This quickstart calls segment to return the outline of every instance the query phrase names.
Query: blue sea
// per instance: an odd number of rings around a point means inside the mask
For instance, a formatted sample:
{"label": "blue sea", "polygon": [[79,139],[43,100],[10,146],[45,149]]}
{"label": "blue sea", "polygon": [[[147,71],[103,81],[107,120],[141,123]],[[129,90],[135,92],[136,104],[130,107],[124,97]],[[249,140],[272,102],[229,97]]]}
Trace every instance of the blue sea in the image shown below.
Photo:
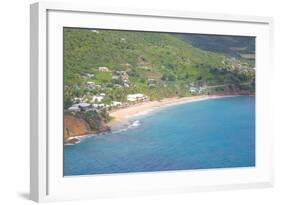
{"label": "blue sea", "polygon": [[238,97],[229,97],[206,100],[175,105],[155,110],[144,115],[135,116],[129,120],[129,124],[114,128],[111,133],[104,134],[88,138],[83,140],[78,144],[69,146],[68,144],[64,146],[64,176],[139,172],[204,169],[217,168],[250,167],[255,166],[255,97],[251,96],[240,96]]}

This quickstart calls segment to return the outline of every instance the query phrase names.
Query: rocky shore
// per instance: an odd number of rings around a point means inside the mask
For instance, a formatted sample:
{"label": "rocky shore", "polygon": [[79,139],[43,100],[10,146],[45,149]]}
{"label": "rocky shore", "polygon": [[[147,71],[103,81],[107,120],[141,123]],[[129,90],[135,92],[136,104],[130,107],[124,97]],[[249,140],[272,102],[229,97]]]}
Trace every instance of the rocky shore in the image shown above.
{"label": "rocky shore", "polygon": [[110,131],[110,127],[107,125],[103,125],[100,129],[95,131],[91,130],[91,129],[88,123],[84,120],[71,115],[65,115],[64,118],[64,143],[67,144],[75,144],[79,142],[83,138],[85,138],[93,135]]}

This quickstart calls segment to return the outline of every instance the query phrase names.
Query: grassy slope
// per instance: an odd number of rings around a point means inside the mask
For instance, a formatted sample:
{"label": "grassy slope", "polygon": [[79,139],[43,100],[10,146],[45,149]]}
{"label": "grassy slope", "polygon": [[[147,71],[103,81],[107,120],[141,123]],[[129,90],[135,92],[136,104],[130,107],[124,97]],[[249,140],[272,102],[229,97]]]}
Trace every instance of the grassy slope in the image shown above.
{"label": "grassy slope", "polygon": [[[129,69],[130,80],[133,86],[121,91],[116,90],[110,91],[106,91],[111,95],[111,99],[116,98],[120,100],[124,99],[125,94],[132,92],[142,92],[158,98],[170,96],[174,94],[176,90],[183,95],[186,95],[182,88],[189,82],[206,82],[207,84],[238,83],[248,80],[254,76],[254,70],[248,69],[251,65],[244,61],[246,68],[246,72],[237,71],[236,66],[242,62],[236,60],[232,60],[221,54],[205,51],[194,47],[189,43],[169,34],[159,33],[115,31],[100,31],[96,33],[86,29],[76,29],[64,28],[64,79],[65,85],[70,86],[76,85],[81,86],[89,79],[82,78],[84,73],[93,73],[97,76],[92,80],[100,84],[111,83],[111,79],[112,73],[101,73],[96,70],[100,66],[107,66],[112,71]],[[147,80],[150,78],[156,79],[157,88],[149,88]],[[168,76],[172,76],[171,80],[162,81],[161,78],[165,73]],[[123,66],[130,63],[129,67]],[[165,89],[162,88],[165,83]]]}

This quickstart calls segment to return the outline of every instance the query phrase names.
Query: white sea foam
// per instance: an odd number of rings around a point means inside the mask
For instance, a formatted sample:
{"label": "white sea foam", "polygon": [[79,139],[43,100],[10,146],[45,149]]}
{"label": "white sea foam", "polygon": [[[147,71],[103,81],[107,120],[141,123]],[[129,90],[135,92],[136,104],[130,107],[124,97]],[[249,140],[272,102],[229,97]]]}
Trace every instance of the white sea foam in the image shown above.
{"label": "white sea foam", "polygon": [[129,128],[136,127],[140,126],[140,121],[139,120],[135,120],[134,122],[133,120],[133,123],[129,125]]}
{"label": "white sea foam", "polygon": [[[128,120],[131,119],[136,119],[133,121],[128,121],[125,123],[120,126],[114,128],[113,126],[112,129],[111,133],[115,134],[123,132],[126,132],[127,130],[135,128],[140,126],[141,125],[141,121],[138,119],[159,110],[178,105],[191,103],[194,102],[209,100],[214,99],[225,98],[234,97],[238,97],[235,95],[231,95],[229,96],[210,96],[202,98],[189,100],[187,101],[174,102],[170,104],[163,105],[158,107],[151,108],[142,112],[141,112],[128,116],[127,117]],[[97,134],[93,135],[89,135],[73,137],[78,139],[78,141],[72,144],[71,143],[67,143],[64,145],[73,145],[78,144],[85,139],[91,137],[100,135],[101,134]]]}
{"label": "white sea foam", "polygon": [[130,124],[124,124],[120,127],[113,128],[112,133],[114,134],[124,132],[130,129],[133,129],[140,126],[141,125],[141,121],[139,120],[135,120],[131,122],[128,123]]}

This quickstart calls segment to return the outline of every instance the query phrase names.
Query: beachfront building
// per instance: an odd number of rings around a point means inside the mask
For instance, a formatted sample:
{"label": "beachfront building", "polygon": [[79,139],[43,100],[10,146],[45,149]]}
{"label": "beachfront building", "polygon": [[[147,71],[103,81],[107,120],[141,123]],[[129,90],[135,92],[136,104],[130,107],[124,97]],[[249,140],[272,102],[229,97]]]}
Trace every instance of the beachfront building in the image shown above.
{"label": "beachfront building", "polygon": [[77,103],[72,105],[72,106],[68,108],[68,110],[74,112],[83,111],[87,111],[91,109],[92,108],[91,104],[83,102],[79,103]]}
{"label": "beachfront building", "polygon": [[107,67],[100,67],[97,69],[101,72],[110,72],[109,68]]}
{"label": "beachfront building", "polygon": [[135,94],[131,94],[127,95],[127,100],[131,102],[143,101],[148,99],[148,97],[141,93],[137,93]]}
{"label": "beachfront building", "polygon": [[116,107],[117,106],[121,106],[123,104],[121,102],[117,101],[112,101],[112,102],[111,106]]}
{"label": "beachfront building", "polygon": [[103,103],[96,103],[92,104],[93,107],[97,109],[102,109],[100,108],[108,107]]}
{"label": "beachfront building", "polygon": [[198,88],[196,87],[191,86],[189,89],[189,92],[192,94],[197,94],[198,92]]}
{"label": "beachfront building", "polygon": [[189,92],[192,94],[199,94],[203,92],[204,88],[202,87],[198,87],[200,88],[192,86],[190,87],[189,88]]}
{"label": "beachfront building", "polygon": [[72,106],[68,108],[69,111],[74,112],[79,112],[80,110],[81,109],[77,106]]}
{"label": "beachfront building", "polygon": [[126,43],[126,39],[125,38],[121,38],[120,40],[122,43]]}

